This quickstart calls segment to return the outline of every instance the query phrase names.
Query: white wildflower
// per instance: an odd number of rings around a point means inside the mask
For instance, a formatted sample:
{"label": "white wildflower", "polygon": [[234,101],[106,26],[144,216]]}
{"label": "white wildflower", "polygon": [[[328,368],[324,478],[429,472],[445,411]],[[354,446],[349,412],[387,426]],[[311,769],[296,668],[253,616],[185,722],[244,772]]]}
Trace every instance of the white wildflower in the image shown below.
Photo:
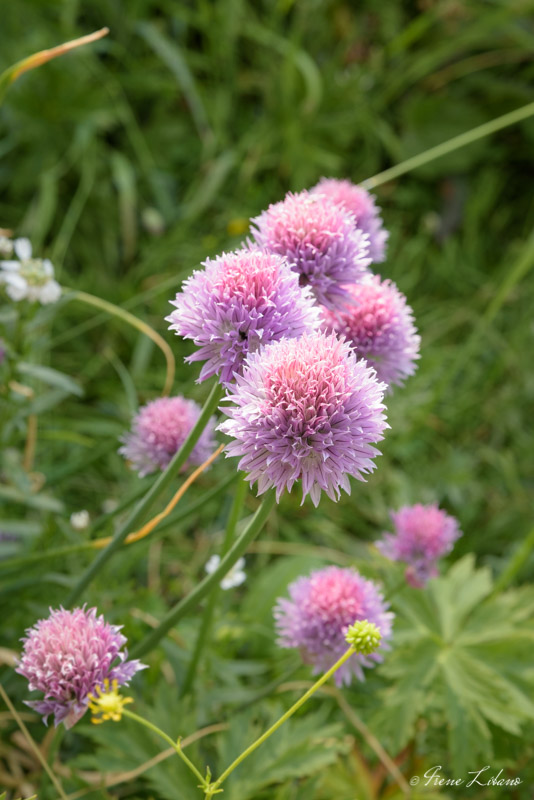
{"label": "white wildflower", "polygon": [[85,529],[89,526],[90,522],[90,516],[88,510],[80,510],[71,514],[70,519],[70,523],[73,529],[77,531],[81,531]]}
{"label": "white wildflower", "polygon": [[4,235],[0,235],[0,257],[8,258],[12,255],[13,251],[13,243],[8,237]]}
{"label": "white wildflower", "polygon": [[54,269],[50,260],[33,258],[30,240],[21,237],[13,242],[13,249],[18,260],[0,260],[0,283],[5,285],[7,295],[13,300],[17,302],[24,299],[34,302],[39,301],[42,305],[56,302],[61,294],[61,287],[54,278]]}
{"label": "white wildflower", "polygon": [[[246,579],[246,573],[244,572],[245,560],[244,558],[239,558],[233,566],[220,582],[220,585],[223,590],[227,590],[241,585]],[[212,574],[218,568],[221,558],[217,555],[212,555],[205,566],[205,569],[208,574]]]}

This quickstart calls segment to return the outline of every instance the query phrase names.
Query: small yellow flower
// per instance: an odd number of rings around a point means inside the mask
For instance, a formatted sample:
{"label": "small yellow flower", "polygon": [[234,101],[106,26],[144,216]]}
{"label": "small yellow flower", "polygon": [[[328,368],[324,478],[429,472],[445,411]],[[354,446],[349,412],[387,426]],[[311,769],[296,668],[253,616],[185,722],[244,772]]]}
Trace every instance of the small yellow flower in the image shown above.
{"label": "small yellow flower", "polygon": [[131,697],[123,697],[118,691],[118,681],[114,678],[110,685],[109,678],[104,680],[104,690],[99,686],[96,687],[96,695],[91,693],[88,697],[89,701],[89,708],[92,713],[92,722],[98,724],[108,720],[119,721],[121,720],[123,708],[128,703],[134,702]]}

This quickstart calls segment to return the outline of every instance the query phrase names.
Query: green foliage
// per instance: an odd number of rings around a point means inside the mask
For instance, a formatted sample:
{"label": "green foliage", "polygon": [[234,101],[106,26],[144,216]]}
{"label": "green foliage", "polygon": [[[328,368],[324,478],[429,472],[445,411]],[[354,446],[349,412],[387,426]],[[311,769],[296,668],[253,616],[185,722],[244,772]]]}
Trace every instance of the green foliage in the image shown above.
{"label": "green foliage", "polygon": [[[110,37],[21,76],[10,88],[0,112],[0,226],[31,237],[35,253],[52,259],[61,284],[96,294],[147,321],[174,349],[178,366],[174,390],[203,401],[206,387],[195,385],[197,370],[182,362],[192,347],[165,332],[169,301],[185,276],[208,256],[241,243],[248,218],[285,194],[333,174],[358,181],[532,100],[533,0],[384,2],[334,0],[299,2],[88,0],[82,3],[5,2],[0,25],[0,71],[30,54],[109,24]],[[404,388],[388,398],[389,431],[374,475],[335,505],[325,498],[317,511],[294,494],[284,498],[247,562],[248,583],[218,599],[213,630],[199,670],[196,694],[177,700],[200,624],[201,604],[182,620],[134,683],[135,707],[174,736],[227,720],[231,729],[207,735],[186,750],[196,764],[210,763],[214,776],[284,709],[276,688],[294,677],[308,681],[311,673],[275,646],[271,608],[292,579],[326,563],[353,564],[392,588],[401,575],[378,564],[367,544],[389,526],[388,510],[407,503],[437,501],[459,518],[464,535],[454,548],[449,571],[422,592],[406,589],[393,596],[396,640],[382,667],[344,695],[408,777],[441,760],[447,775],[476,768],[487,758],[525,781],[517,796],[528,800],[534,752],[532,638],[534,557],[524,538],[531,529],[533,372],[531,365],[534,213],[530,182],[534,121],[528,120],[413,172],[376,191],[392,239],[382,274],[395,280],[413,306],[423,345],[419,370]],[[0,542],[1,646],[14,653],[25,628],[63,602],[94,556],[89,539],[112,534],[154,479],[139,481],[116,451],[136,406],[159,395],[165,380],[163,358],[152,342],[122,322],[64,297],[57,306],[24,311],[1,298],[0,339],[8,346],[0,370],[0,529],[18,537]],[[170,518],[148,539],[124,548],[84,596],[136,644],[203,576],[207,557],[220,550],[234,464],[221,458],[192,488]],[[400,789],[331,698],[322,695],[234,774],[224,796],[265,800],[371,800],[400,797]],[[64,737],[59,759],[73,774],[62,779],[68,793],[87,787],[81,771],[123,773],[161,753],[161,744],[147,731],[125,721],[97,726],[81,723]],[[191,798],[200,794],[180,760],[172,756],[125,783],[93,791],[89,798]],[[27,697],[27,687],[5,662],[0,677],[18,709]],[[25,469],[28,417],[38,415],[35,462]],[[86,507],[92,523],[84,532],[73,531],[68,518]],[[2,735],[13,750],[15,725],[2,717]],[[524,586],[496,592],[498,574]],[[26,723],[37,742],[46,730],[31,717]],[[24,766],[24,778],[37,788],[36,768]],[[13,389],[13,381],[32,390],[27,396]],[[57,796],[45,785],[38,800]],[[257,502],[249,497],[245,514],[253,513]],[[508,576],[504,568],[513,554],[515,567]]]}
{"label": "green foliage", "polygon": [[493,755],[493,730],[498,727],[515,736],[522,735],[527,723],[534,720],[533,686],[529,658],[534,640],[534,590],[530,587],[509,591],[497,596],[490,594],[493,586],[488,568],[475,569],[473,556],[465,556],[452,567],[446,575],[430,582],[427,591],[407,590],[395,601],[399,616],[396,623],[395,646],[382,671],[393,683],[384,693],[384,705],[377,717],[377,723],[383,736],[388,738],[394,752],[398,752],[414,735],[416,722],[436,710],[445,719],[452,762],[450,767],[454,774],[464,775],[479,756],[486,763]]}

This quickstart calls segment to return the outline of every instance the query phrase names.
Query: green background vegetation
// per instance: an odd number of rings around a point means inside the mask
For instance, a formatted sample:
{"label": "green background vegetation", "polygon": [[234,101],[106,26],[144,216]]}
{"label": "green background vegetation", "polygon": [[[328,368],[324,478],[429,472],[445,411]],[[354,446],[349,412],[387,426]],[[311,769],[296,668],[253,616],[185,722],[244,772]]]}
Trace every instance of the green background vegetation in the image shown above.
{"label": "green background vegetation", "polygon": [[[31,238],[35,251],[52,259],[61,284],[91,292],[132,311],[166,337],[178,358],[175,391],[204,400],[207,387],[194,383],[198,368],[182,363],[192,348],[166,331],[170,300],[184,278],[206,257],[237,246],[245,233],[242,222],[291,190],[305,189],[325,174],[362,181],[391,165],[533,100],[534,4],[528,1],[294,2],[99,0],[46,2],[19,0],[1,5],[0,70],[27,55],[107,25],[110,37],[24,75],[12,86],[0,114],[0,225]],[[498,575],[532,528],[533,305],[534,217],[531,174],[534,121],[527,121],[378,188],[377,197],[392,238],[381,274],[395,280],[412,305],[423,342],[419,372],[389,399],[390,426],[375,475],[336,505],[324,497],[317,512],[296,495],[285,498],[260,539],[266,552],[249,557],[250,578],[241,604],[226,594],[199,681],[205,688],[195,704],[176,697],[199,618],[189,618],[159,654],[160,667],[145,678],[146,706],[164,727],[184,733],[229,716],[287,670],[288,658],[272,644],[271,606],[292,577],[327,559],[324,546],[364,563],[371,558],[362,542],[374,540],[389,524],[387,510],[408,503],[437,501],[459,519],[463,533],[450,562],[473,552],[479,565]],[[148,340],[120,322],[65,296],[58,308],[43,308],[31,323],[30,358],[73,377],[76,383],[50,387],[36,382],[37,406],[20,405],[2,449],[1,527],[23,534],[7,555],[19,557],[77,543],[91,534],[72,531],[69,513],[87,507],[95,521],[108,498],[122,503],[138,491],[139,482],[117,454],[117,441],[138,405],[158,395],[164,382],[163,356]],[[87,593],[86,600],[125,624],[130,640],[145,634],[150,614],[157,617],[195,584],[209,555],[217,551],[229,501],[216,498],[143,543],[123,551]],[[270,757],[282,763],[273,774],[264,751],[249,773],[289,780],[277,791],[237,783],[224,797],[351,798],[358,780],[362,798],[375,792],[332,707],[315,704],[316,723],[302,718]],[[14,649],[23,629],[62,601],[90,558],[83,552],[52,560],[1,564],[2,643]],[[409,740],[402,770],[445,762],[450,731],[433,724],[448,703],[446,692],[428,712],[428,727],[395,717],[395,726],[407,725],[405,741],[387,733],[387,718],[376,722],[393,754]],[[148,733],[85,726],[83,735],[107,744],[107,768],[126,769],[158,752]],[[500,761],[525,779],[533,722],[520,737],[504,725],[494,736]],[[20,462],[28,410],[40,411],[36,470],[44,476],[43,489],[33,494]],[[132,796],[151,791],[171,799],[190,796],[175,786],[176,763],[152,772],[152,784],[133,784]],[[182,501],[184,510],[235,469],[221,458]],[[221,759],[226,762],[255,723],[256,706],[250,706],[232,736],[220,734]],[[383,689],[384,677],[372,676],[348,698],[373,720],[373,690]],[[99,763],[80,737],[72,734],[65,747],[81,766],[93,769]],[[313,723],[338,743],[330,752],[305,740]],[[315,777],[297,784],[296,778],[335,761],[338,747],[344,758],[326,771],[331,783]],[[13,698],[24,699],[23,681],[10,675],[5,679]],[[532,555],[516,578],[527,584],[534,572]],[[273,720],[281,698],[263,705]],[[461,707],[456,718],[459,736],[465,730]],[[476,724],[469,746],[478,751]],[[112,519],[98,533],[112,533]]]}

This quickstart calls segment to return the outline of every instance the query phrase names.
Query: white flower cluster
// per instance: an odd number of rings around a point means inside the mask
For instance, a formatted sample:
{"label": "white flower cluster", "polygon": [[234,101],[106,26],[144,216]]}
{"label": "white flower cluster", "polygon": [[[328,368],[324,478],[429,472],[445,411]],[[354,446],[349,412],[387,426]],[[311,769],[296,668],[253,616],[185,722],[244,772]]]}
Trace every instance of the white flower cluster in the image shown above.
{"label": "white flower cluster", "polygon": [[61,295],[61,287],[54,278],[54,269],[52,263],[47,259],[32,258],[32,249],[30,241],[25,238],[16,239],[12,244],[6,237],[1,237],[0,246],[0,255],[11,255],[13,251],[18,260],[0,260],[0,285],[4,284],[7,295],[14,301],[28,300],[32,302],[39,301],[42,305],[56,302]]}
{"label": "white flower cluster", "polygon": [[[233,566],[220,582],[220,585],[223,590],[227,590],[241,585],[246,579],[246,573],[244,572],[245,560],[244,558],[239,558]],[[218,567],[220,563],[220,557],[217,555],[212,555],[205,566],[205,569],[208,574],[212,574]]]}

